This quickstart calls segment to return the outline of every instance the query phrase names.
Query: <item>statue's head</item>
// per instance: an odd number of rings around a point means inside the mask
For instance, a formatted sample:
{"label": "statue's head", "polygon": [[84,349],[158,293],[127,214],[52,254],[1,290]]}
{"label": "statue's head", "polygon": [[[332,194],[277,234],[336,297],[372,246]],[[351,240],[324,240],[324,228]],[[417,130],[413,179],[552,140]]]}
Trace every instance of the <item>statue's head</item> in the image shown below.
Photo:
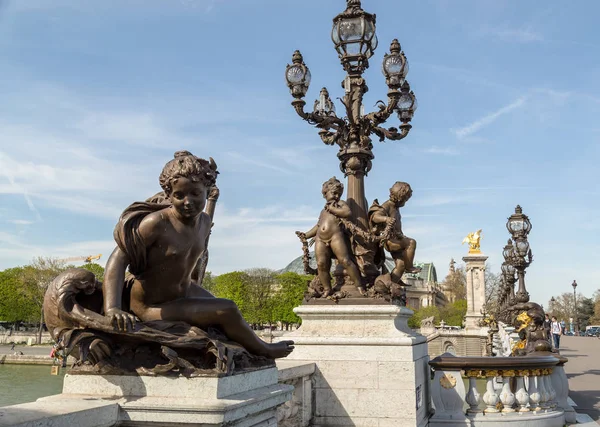
{"label": "statue's head", "polygon": [[397,205],[395,206],[401,207],[409,200],[412,195],[412,190],[409,184],[405,182],[397,181],[390,189],[390,200]]}
{"label": "statue's head", "polygon": [[216,182],[218,172],[216,164],[212,158],[208,161],[204,159],[197,157],[187,151],[179,151],[174,154],[174,159],[168,162],[165,166],[159,178],[160,185],[176,210],[184,217],[189,217],[197,215],[202,212],[206,203],[208,189],[212,187]]}
{"label": "statue's head", "polygon": [[340,199],[344,190],[344,186],[337,178],[333,177],[327,181],[323,183],[322,190],[323,197],[328,201],[332,200],[336,201]]}

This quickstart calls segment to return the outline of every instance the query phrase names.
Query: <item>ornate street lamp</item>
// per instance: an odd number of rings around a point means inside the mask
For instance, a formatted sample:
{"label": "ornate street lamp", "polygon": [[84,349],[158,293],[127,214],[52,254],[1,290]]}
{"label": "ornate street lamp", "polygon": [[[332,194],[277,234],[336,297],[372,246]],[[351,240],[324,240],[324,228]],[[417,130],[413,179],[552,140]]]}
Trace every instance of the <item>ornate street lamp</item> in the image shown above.
{"label": "ornate street lamp", "polygon": [[514,286],[516,282],[515,273],[514,261],[515,257],[515,252],[512,240],[509,239],[507,243],[503,249],[503,253],[504,261],[501,267],[506,286],[507,292],[507,302],[509,307],[516,303],[516,299],[514,290]]}
{"label": "ornate street lamp", "polygon": [[555,305],[556,301],[556,300],[553,295],[550,301],[550,311],[553,312],[554,310]]}
{"label": "ornate street lamp", "polygon": [[577,306],[576,291],[577,283],[575,279],[572,284],[574,296],[574,319],[574,323],[576,326],[576,332],[579,332],[579,323],[577,313]]}
{"label": "ornate street lamp", "polygon": [[[292,105],[300,117],[320,129],[319,135],[325,144],[339,146],[338,156],[342,172],[348,177],[347,194],[347,201],[353,213],[353,221],[367,231],[367,203],[365,195],[364,178],[371,169],[373,159],[371,135],[376,135],[380,141],[389,140],[399,140],[407,136],[411,128],[410,124],[417,106],[416,98],[406,78],[409,69],[407,60],[398,40],[393,40],[390,46],[390,51],[383,58],[382,69],[388,88],[388,103],[378,102],[378,111],[366,114],[363,111],[363,97],[368,88],[362,74],[369,66],[369,61],[378,45],[376,33],[376,16],[362,10],[360,0],[347,0],[347,9],[334,18],[331,37],[343,67],[347,74],[342,83],[345,93],[342,102],[346,115],[341,118],[337,116],[327,89],[323,88],[319,98],[315,103],[313,112],[305,112],[306,103],[304,99],[310,82],[310,73],[299,51],[295,52],[292,58],[292,64],[287,66],[285,74],[287,84],[294,98]],[[398,128],[394,127],[385,128],[380,126],[396,112],[401,123]],[[365,248],[368,253],[375,252]]]}
{"label": "ornate street lamp", "polygon": [[511,234],[515,244],[511,263],[517,271],[519,286],[516,295],[516,302],[525,303],[529,301],[529,295],[526,290],[524,277],[526,268],[530,265],[533,260],[532,254],[527,237],[532,227],[531,223],[526,215],[522,213],[522,209],[518,204],[515,209],[515,213],[509,217],[506,225],[508,230]]}

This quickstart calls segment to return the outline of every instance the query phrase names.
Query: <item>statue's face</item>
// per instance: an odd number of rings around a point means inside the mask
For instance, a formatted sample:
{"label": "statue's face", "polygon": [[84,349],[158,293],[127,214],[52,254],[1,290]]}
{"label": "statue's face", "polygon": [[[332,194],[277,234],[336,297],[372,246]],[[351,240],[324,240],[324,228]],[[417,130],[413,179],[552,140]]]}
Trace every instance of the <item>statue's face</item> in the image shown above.
{"label": "statue's face", "polygon": [[325,199],[329,202],[332,201],[336,202],[340,200],[341,195],[339,191],[335,188],[334,187],[330,187],[327,191],[325,195]]}
{"label": "statue's face", "polygon": [[169,198],[175,210],[184,218],[192,218],[198,216],[204,209],[206,203],[207,189],[201,182],[193,181],[188,178],[180,177],[172,181],[172,191]]}

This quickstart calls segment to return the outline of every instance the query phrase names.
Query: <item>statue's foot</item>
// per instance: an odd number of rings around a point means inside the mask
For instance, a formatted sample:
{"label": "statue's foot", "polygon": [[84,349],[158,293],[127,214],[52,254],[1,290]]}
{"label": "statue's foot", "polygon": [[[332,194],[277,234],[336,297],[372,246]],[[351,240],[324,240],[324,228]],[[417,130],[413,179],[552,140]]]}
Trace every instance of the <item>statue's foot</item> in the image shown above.
{"label": "statue's foot", "polygon": [[420,273],[422,270],[422,268],[420,267],[414,267],[414,265],[412,268],[408,268],[404,271],[407,273],[414,274]]}
{"label": "statue's foot", "polygon": [[367,295],[367,291],[365,287],[363,286],[358,286],[357,289],[360,294],[360,295],[365,296]]}
{"label": "statue's foot", "polygon": [[325,298],[329,297],[332,293],[332,288],[328,287],[330,288],[324,288],[324,289],[321,295],[322,298]]}
{"label": "statue's foot", "polygon": [[275,343],[266,343],[266,356],[273,359],[287,357],[294,349],[294,341],[288,340]]}

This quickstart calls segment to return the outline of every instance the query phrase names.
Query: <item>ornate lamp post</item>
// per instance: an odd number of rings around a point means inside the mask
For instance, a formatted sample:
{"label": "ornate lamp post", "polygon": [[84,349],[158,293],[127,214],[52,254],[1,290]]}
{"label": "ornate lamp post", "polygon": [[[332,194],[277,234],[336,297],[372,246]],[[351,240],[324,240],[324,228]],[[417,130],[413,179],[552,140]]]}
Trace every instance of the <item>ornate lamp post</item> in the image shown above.
{"label": "ornate lamp post", "polygon": [[554,310],[554,305],[555,307],[556,300],[553,295],[550,301],[550,311],[553,312]]}
{"label": "ornate lamp post", "polygon": [[[287,84],[294,99],[292,105],[300,117],[320,129],[319,134],[325,144],[339,146],[338,156],[342,172],[348,177],[347,194],[347,201],[352,210],[354,223],[367,230],[367,201],[365,197],[364,178],[371,168],[374,157],[370,135],[374,134],[381,140],[399,140],[407,136],[411,127],[410,123],[417,107],[416,98],[405,78],[408,72],[408,65],[406,57],[402,51],[398,40],[393,40],[390,46],[390,52],[384,55],[382,70],[389,88],[387,104],[380,102],[378,111],[364,114],[363,97],[368,88],[362,75],[369,66],[369,61],[378,45],[376,34],[376,16],[362,10],[360,0],[347,0],[347,9],[333,19],[333,25],[331,37],[343,67],[347,74],[342,83],[345,93],[342,102],[346,114],[344,118],[337,117],[333,103],[326,88],[321,89],[320,97],[314,104],[313,112],[304,112],[305,98],[311,79],[310,72],[298,50],[294,53],[291,64],[286,67],[285,75]],[[385,128],[380,126],[395,112],[401,123],[399,128],[393,127]]]}
{"label": "ornate lamp post", "polygon": [[515,268],[513,264],[515,256],[515,252],[514,247],[510,238],[507,243],[503,249],[503,253],[504,261],[501,267],[503,275],[505,281],[506,291],[506,298],[507,306],[510,307],[516,303],[514,288],[516,282],[515,273]]}
{"label": "ornate lamp post", "polygon": [[574,316],[573,314],[574,319],[574,323],[576,326],[576,332],[579,332],[579,323],[577,313],[577,306],[576,291],[577,283],[575,279],[572,284],[574,296]]}
{"label": "ornate lamp post", "polygon": [[515,244],[511,263],[517,272],[519,286],[516,295],[516,302],[525,303],[529,301],[529,296],[525,286],[525,269],[530,265],[533,260],[532,254],[527,237],[532,227],[528,217],[522,213],[522,209],[518,204],[515,209],[515,213],[508,218],[507,229],[511,234]]}

